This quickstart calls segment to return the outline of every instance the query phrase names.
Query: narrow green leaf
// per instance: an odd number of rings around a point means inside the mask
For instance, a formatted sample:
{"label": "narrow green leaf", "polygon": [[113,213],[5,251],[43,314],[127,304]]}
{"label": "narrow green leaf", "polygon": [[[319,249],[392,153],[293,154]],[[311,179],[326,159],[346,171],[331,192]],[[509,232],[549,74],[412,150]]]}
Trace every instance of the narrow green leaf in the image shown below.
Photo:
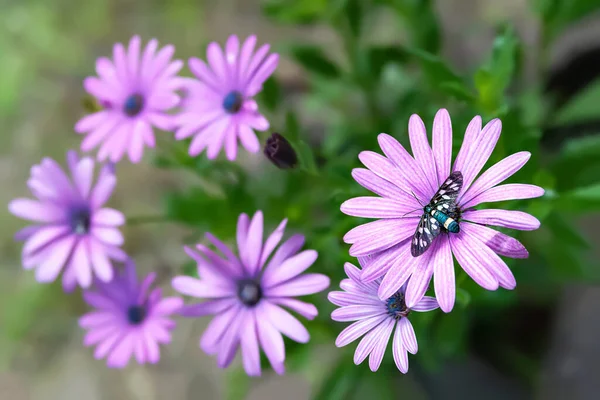
{"label": "narrow green leaf", "polygon": [[568,124],[598,118],[599,112],[598,104],[600,104],[600,79],[597,80],[582,90],[572,99],[568,103],[568,104],[561,108],[554,117],[553,124],[558,125]]}
{"label": "narrow green leaf", "polygon": [[591,247],[589,241],[581,233],[578,229],[574,227],[572,223],[560,214],[554,212],[550,217],[546,219],[544,226],[551,230],[555,236],[559,239],[560,242],[580,249],[588,249]]}
{"label": "narrow green leaf", "polygon": [[399,45],[390,45],[386,46],[374,46],[367,49],[367,54],[370,73],[372,77],[379,78],[385,66],[390,63],[402,64],[406,62],[409,56],[406,50]]}
{"label": "narrow green leaf", "polygon": [[317,174],[318,172],[313,151],[307,143],[301,140],[291,143],[295,149],[299,159],[301,168],[305,169],[308,173]]}
{"label": "narrow green leaf", "polygon": [[238,367],[234,368],[232,367],[227,370],[225,378],[226,382],[224,386],[225,388],[225,396],[224,396],[226,400],[243,400],[246,398],[251,386],[251,378],[247,375],[242,367]]}
{"label": "narrow green leaf", "polygon": [[266,80],[263,85],[263,88],[258,97],[262,104],[271,112],[275,111],[282,101],[282,93],[280,85],[278,81],[275,77],[276,76],[272,76]]}
{"label": "narrow green leaf", "polygon": [[349,24],[350,30],[354,37],[359,37],[361,33],[363,13],[367,11],[363,7],[365,0],[344,0],[344,13]]}
{"label": "narrow green leaf", "polygon": [[282,23],[303,25],[314,24],[320,20],[327,14],[328,0],[267,0],[261,2],[263,13],[268,17]]}
{"label": "narrow green leaf", "polygon": [[283,134],[290,142],[294,142],[298,140],[300,132],[300,125],[297,118],[296,114],[292,111],[287,111],[285,119],[285,126],[286,130]]}
{"label": "narrow green leaf", "polygon": [[315,74],[328,78],[335,78],[339,77],[341,73],[337,65],[327,57],[321,48],[313,45],[298,45],[291,48],[291,57],[301,65],[308,71]]}
{"label": "narrow green leaf", "polygon": [[456,302],[465,309],[470,303],[471,301],[471,296],[469,292],[462,288],[457,288],[456,293]]}
{"label": "narrow green leaf", "polygon": [[464,84],[463,79],[449,67],[443,59],[433,54],[414,48],[412,49],[406,49],[410,54],[418,59],[426,75],[433,83],[438,84],[445,82],[454,82],[458,84]]}
{"label": "narrow green leaf", "polygon": [[600,3],[596,0],[535,0],[534,7],[542,17],[546,34],[548,39],[555,37],[561,33],[565,28],[574,23],[587,16],[600,11]]}
{"label": "narrow green leaf", "polygon": [[562,210],[581,213],[582,212],[589,212],[600,211],[600,182],[589,186],[576,189],[560,195],[558,199],[558,208]]}
{"label": "narrow green leaf", "polygon": [[359,368],[350,360],[345,358],[341,358],[336,365],[324,379],[322,384],[317,393],[311,398],[314,400],[344,400],[348,399],[353,391],[359,383],[357,377],[359,376],[360,372]]}

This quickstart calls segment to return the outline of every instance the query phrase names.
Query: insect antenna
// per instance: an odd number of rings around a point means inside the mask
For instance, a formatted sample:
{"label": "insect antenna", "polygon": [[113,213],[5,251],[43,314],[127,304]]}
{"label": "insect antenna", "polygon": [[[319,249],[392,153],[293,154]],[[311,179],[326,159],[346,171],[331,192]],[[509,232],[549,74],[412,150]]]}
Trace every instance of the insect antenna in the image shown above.
{"label": "insect antenna", "polygon": [[412,212],[423,210],[420,208],[416,208],[418,209],[415,209],[406,213],[402,216],[402,218],[409,214],[414,213]]}
{"label": "insect antenna", "polygon": [[417,201],[421,206],[421,207],[425,207],[424,206],[417,197],[411,189],[411,193],[412,195]]}

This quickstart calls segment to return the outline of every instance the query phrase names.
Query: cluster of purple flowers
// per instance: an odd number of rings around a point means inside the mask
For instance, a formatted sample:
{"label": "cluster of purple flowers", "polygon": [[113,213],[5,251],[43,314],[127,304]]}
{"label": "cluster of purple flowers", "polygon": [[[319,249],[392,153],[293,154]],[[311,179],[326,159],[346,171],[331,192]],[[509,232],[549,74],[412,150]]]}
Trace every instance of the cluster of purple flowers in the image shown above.
{"label": "cluster of purple flowers", "polygon": [[[247,375],[261,375],[260,348],[276,373],[284,373],[285,350],[282,334],[299,343],[309,342],[309,332],[288,309],[310,320],[318,314],[315,306],[295,298],[320,292],[329,287],[329,278],[319,273],[304,273],[318,259],[316,250],[303,250],[304,236],[296,234],[283,241],[286,219],[264,240],[263,212],[239,216],[236,235],[237,253],[208,232],[205,237],[212,247],[202,244],[184,250],[197,264],[197,277],[176,276],[171,285],[180,294],[205,300],[185,306],[181,297],[164,297],[160,288],[152,288],[156,275],[152,274],[138,281],[134,261],[121,249],[125,239],[119,229],[127,220],[121,212],[105,206],[117,183],[114,165],[126,155],[133,164],[141,161],[145,147],[155,147],[154,128],[173,132],[176,140],[190,139],[189,156],[197,156],[205,150],[208,158],[215,159],[223,149],[227,159],[236,160],[239,141],[246,150],[255,154],[261,147],[255,132],[269,129],[269,122],[259,111],[254,97],[278,65],[278,55],[269,52],[269,44],[257,48],[254,35],[241,43],[236,35],[229,37],[224,48],[213,42],[207,48],[207,62],[193,57],[187,63],[195,79],[177,76],[184,63],[173,59],[174,46],[159,47],[155,38],[142,48],[140,37],[133,37],[127,48],[119,43],[114,46],[112,59],[102,57],[96,61],[96,76],[84,79],[85,90],[96,98],[102,109],[79,120],[74,131],[85,135],[80,147],[83,153],[98,148],[96,159],[68,151],[66,170],[49,157],[33,167],[27,185],[35,199],[13,199],[8,208],[14,215],[33,222],[15,235],[23,242],[22,266],[34,270],[38,282],[54,282],[61,274],[64,291],[71,292],[78,286],[83,289],[83,298],[94,310],[81,317],[78,324],[87,331],[83,344],[95,347],[94,357],[107,359],[109,367],[124,367],[133,356],[139,364],[159,362],[159,344],[170,343],[175,317],[214,316],[199,342],[201,350],[216,357],[218,366],[224,368],[232,362],[239,346]],[[517,283],[501,256],[524,259],[528,254],[522,243],[487,226],[527,230],[539,228],[537,219],[520,211],[473,209],[481,203],[542,196],[542,188],[524,184],[500,184],[521,168],[531,156],[528,152],[515,153],[494,165],[476,179],[500,138],[501,122],[495,119],[482,128],[481,117],[475,117],[467,128],[461,150],[452,166],[452,129],[449,114],[441,109],[434,119],[431,147],[423,121],[414,114],[408,125],[413,156],[395,139],[383,133],[378,139],[385,156],[366,150],[358,156],[367,168],[351,171],[356,181],[379,197],[359,197],[346,201],[340,208],[347,215],[378,219],[355,228],[344,236],[352,256],[358,257],[360,269],[348,263],[344,267],[348,278],[339,283],[342,290],[329,293],[329,300],[338,307],[331,316],[334,321],[356,321],[341,332],[335,344],[342,347],[363,336],[353,357],[356,365],[369,356],[369,367],[378,370],[393,330],[393,357],[399,371],[408,371],[408,353],[418,352],[417,338],[408,317],[411,311],[452,310],[455,298],[454,258],[472,279],[487,290],[513,289]],[[429,204],[451,174],[460,172],[462,180],[452,207],[461,231],[452,234],[444,224],[425,225],[430,216],[423,214],[424,205]],[[410,253],[423,226],[432,240],[431,247],[418,257]],[[266,153],[287,144],[280,135],[264,149]],[[436,298],[425,295],[432,278]],[[442,230],[438,235],[430,235],[429,226]]]}

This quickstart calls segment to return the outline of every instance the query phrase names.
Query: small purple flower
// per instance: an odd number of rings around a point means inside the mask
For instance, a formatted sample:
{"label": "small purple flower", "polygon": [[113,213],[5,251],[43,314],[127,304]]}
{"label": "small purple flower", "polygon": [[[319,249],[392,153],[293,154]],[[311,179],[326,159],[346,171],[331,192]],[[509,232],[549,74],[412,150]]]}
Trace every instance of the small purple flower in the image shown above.
{"label": "small purple flower", "polygon": [[88,331],[84,338],[84,346],[96,346],[94,357],[100,359],[107,357],[107,366],[114,368],[124,368],[133,354],[139,364],[159,362],[160,356],[159,344],[168,344],[171,340],[171,331],[175,326],[175,322],[168,317],[179,311],[183,304],[183,299],[176,297],[163,298],[160,287],[150,291],[151,286],[156,277],[156,273],[150,273],[140,284],[137,279],[134,262],[128,261],[123,271],[108,283],[95,281],[95,291],[85,291],[83,295],[86,302],[96,310],[82,316],[79,320],[79,326]]}
{"label": "small purple flower", "polygon": [[237,237],[239,258],[226,245],[210,234],[205,237],[221,252],[222,256],[202,244],[195,246],[200,254],[189,248],[185,248],[188,255],[197,261],[200,279],[184,276],[174,277],[172,285],[181,294],[211,300],[183,308],[182,315],[189,316],[215,315],[201,339],[200,346],[207,354],[216,355],[219,368],[226,368],[234,358],[239,345],[241,349],[244,369],[249,376],[257,376],[261,374],[259,347],[263,349],[274,370],[279,374],[284,374],[285,349],[282,334],[297,342],[304,343],[309,342],[309,333],[299,321],[281,306],[286,307],[311,320],[318,314],[315,306],[298,300],[293,297],[313,294],[323,290],[329,286],[329,278],[321,274],[302,274],[317,259],[317,252],[313,250],[298,252],[304,244],[304,236],[295,234],[278,247],[287,221],[283,221],[263,244],[263,215],[259,210],[250,221],[246,214],[241,214],[238,220]]}
{"label": "small purple flower", "polygon": [[[473,209],[481,203],[540,197],[545,192],[542,188],[527,184],[499,184],[517,172],[530,158],[530,152],[519,152],[501,160],[475,179],[490,156],[500,136],[502,123],[497,118],[491,121],[481,130],[481,117],[475,117],[467,127],[463,144],[451,169],[452,129],[449,113],[442,109],[437,113],[433,125],[433,146],[429,145],[425,125],[417,115],[411,116],[408,129],[414,159],[395,138],[381,133],[377,139],[386,157],[370,151],[360,152],[359,159],[369,169],[355,169],[352,174],[358,183],[381,197],[357,197],[344,202],[341,207],[342,212],[353,216],[380,219],[351,229],[344,237],[344,241],[352,244],[350,254],[354,256],[373,255],[372,259],[364,268],[362,275],[363,282],[371,282],[383,276],[378,292],[380,299],[387,299],[410,279],[406,291],[406,305],[412,308],[423,296],[433,275],[436,296],[443,311],[451,312],[455,299],[455,280],[453,256],[472,279],[485,289],[496,290],[499,286],[511,290],[517,285],[513,274],[499,255],[514,258],[526,258],[529,254],[522,244],[513,238],[488,227],[493,226],[522,230],[536,230],[541,224],[536,218],[524,212],[495,209]],[[433,241],[431,246],[423,255],[416,257],[411,256],[411,244],[424,208],[452,172],[461,172],[463,181],[454,211],[460,225],[460,233],[451,233],[444,229]]]}
{"label": "small purple flower", "polygon": [[[332,312],[331,319],[340,322],[356,321],[342,331],[337,338],[335,343],[337,347],[343,347],[364,335],[357,347],[354,356],[355,365],[362,363],[369,355],[369,366],[372,371],[377,371],[381,363],[394,327],[396,327],[392,342],[393,357],[397,367],[402,373],[407,373],[409,365],[407,352],[414,354],[418,352],[418,347],[414,329],[408,318],[411,311],[425,312],[437,309],[438,304],[435,298],[427,296],[422,297],[413,307],[409,308],[405,303],[405,296],[406,284],[386,299],[377,298],[381,278],[366,283],[361,280],[361,270],[349,263],[345,263],[344,269],[349,279],[344,279],[340,284],[342,291],[329,292],[328,298],[332,303],[340,307]],[[365,260],[358,258],[362,265]]]}
{"label": "small purple flower", "polygon": [[40,282],[53,282],[64,268],[63,285],[65,291],[72,291],[78,283],[82,287],[90,286],[93,274],[106,283],[113,278],[113,269],[110,259],[123,261],[128,257],[120,248],[124,239],[118,227],[124,223],[125,219],[122,213],[111,208],[103,207],[113,191],[116,181],[112,165],[105,165],[100,172],[97,183],[93,186],[94,162],[89,156],[79,159],[75,151],[68,151],[67,159],[71,177],[70,179],[53,159],[46,158],[38,165],[33,166],[27,185],[37,200],[21,198],[10,201],[9,208],[10,213],[27,220],[34,221],[34,225],[26,227],[16,234],[15,239],[25,241],[22,253],[22,262],[25,269],[36,269],[36,279]]}
{"label": "small purple flower", "polygon": [[279,57],[277,54],[269,54],[270,45],[264,44],[255,53],[256,36],[249,36],[241,46],[237,36],[233,35],[227,40],[225,51],[215,42],[210,43],[207,50],[208,65],[198,58],[190,58],[189,63],[190,69],[199,80],[187,86],[189,96],[186,100],[182,113],[177,117],[178,129],[174,137],[179,140],[194,136],[189,148],[189,154],[194,157],[207,148],[207,158],[215,159],[223,146],[228,160],[235,160],[237,155],[237,142],[238,138],[247,151],[254,153],[260,150],[260,145],[254,130],[264,131],[270,127],[266,118],[259,113],[257,104],[252,98],[262,90],[262,84],[276,69]]}
{"label": "small purple flower", "polygon": [[96,61],[96,71],[99,77],[89,77],[84,80],[84,86],[87,92],[96,97],[100,103],[104,105],[104,110],[84,117],[75,126],[75,132],[88,134],[81,144],[81,150],[86,152],[101,145],[97,155],[99,161],[107,159],[117,163],[127,151],[130,161],[136,164],[141,160],[145,146],[155,147],[154,127],[164,130],[170,130],[174,127],[172,119],[166,112],[179,104],[179,98],[175,91],[180,89],[184,81],[176,75],[184,65],[181,60],[171,60],[175,50],[174,46],[168,45],[158,51],[158,41],[153,38],[141,52],[141,41],[139,36],[133,36],[127,50],[120,42],[114,45],[112,61],[103,57]]}

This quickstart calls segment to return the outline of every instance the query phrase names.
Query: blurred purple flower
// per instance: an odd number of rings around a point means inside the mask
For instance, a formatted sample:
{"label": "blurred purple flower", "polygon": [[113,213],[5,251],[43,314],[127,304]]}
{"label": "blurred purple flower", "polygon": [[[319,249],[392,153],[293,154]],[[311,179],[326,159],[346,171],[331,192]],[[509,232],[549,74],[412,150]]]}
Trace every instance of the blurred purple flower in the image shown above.
{"label": "blurred purple flower", "polygon": [[216,158],[223,147],[229,160],[235,160],[237,155],[237,142],[238,138],[247,151],[254,153],[260,150],[260,145],[254,130],[264,131],[269,128],[269,123],[265,117],[258,112],[258,105],[252,98],[262,90],[263,83],[276,69],[280,57],[276,54],[268,54],[270,46],[266,43],[255,52],[256,36],[249,36],[241,46],[237,36],[231,35],[227,41],[224,52],[216,42],[210,43],[207,50],[208,65],[198,58],[190,58],[189,63],[190,70],[198,77],[199,81],[187,83],[188,97],[185,102],[182,112],[176,117],[178,128],[174,137],[179,140],[194,136],[189,149],[189,154],[194,157],[207,148],[207,158],[212,159]]}
{"label": "blurred purple flower", "polygon": [[201,339],[200,346],[206,353],[217,356],[217,363],[220,368],[226,368],[232,361],[240,345],[244,369],[249,376],[259,376],[261,372],[259,345],[263,349],[274,370],[279,374],[284,374],[285,347],[281,333],[297,342],[304,343],[309,342],[309,333],[299,321],[281,306],[286,307],[309,319],[313,319],[317,314],[316,306],[298,300],[293,297],[314,294],[329,287],[329,278],[321,274],[301,274],[313,264],[317,257],[317,252],[313,250],[298,252],[304,243],[303,235],[293,235],[278,248],[270,258],[282,238],[287,220],[283,221],[263,244],[263,215],[259,210],[250,221],[246,214],[241,214],[238,220],[237,237],[239,258],[226,245],[210,234],[205,237],[222,253],[223,257],[202,244],[196,246],[200,254],[186,247],[187,254],[197,261],[200,279],[184,276],[175,277],[172,284],[175,289],[183,294],[211,300],[182,308],[182,315],[189,316],[215,315]]}
{"label": "blurred purple flower", "polygon": [[163,298],[160,287],[150,291],[151,286],[156,277],[156,273],[151,273],[139,284],[133,262],[128,261],[123,271],[108,283],[95,281],[95,291],[86,291],[83,295],[86,302],[97,309],[79,318],[79,326],[88,331],[84,338],[84,346],[96,346],[94,357],[100,359],[107,357],[107,366],[114,368],[121,368],[126,366],[133,354],[139,364],[159,362],[160,357],[159,345],[171,342],[171,331],[175,326],[175,322],[169,317],[180,309],[184,301],[176,296]]}
{"label": "blurred purple flower", "polygon": [[144,146],[155,147],[154,127],[164,130],[173,130],[173,117],[165,113],[179,104],[179,98],[175,91],[182,87],[184,80],[176,76],[183,66],[183,62],[179,60],[170,61],[176,49],[171,44],[158,51],[158,40],[152,39],[141,53],[141,37],[135,36],[131,39],[127,51],[121,43],[114,44],[112,61],[104,57],[97,59],[96,70],[98,77],[89,77],[84,80],[84,86],[87,92],[96,97],[105,109],[82,118],[75,126],[75,132],[87,134],[81,145],[81,151],[88,151],[102,144],[97,155],[99,161],[107,159],[117,163],[127,151],[130,161],[137,164],[142,158]]}
{"label": "blurred purple flower", "polygon": [[[377,371],[381,363],[386,350],[389,339],[395,326],[396,327],[392,342],[393,357],[397,367],[402,373],[407,373],[409,365],[407,352],[414,354],[418,352],[418,347],[414,329],[408,318],[410,311],[426,312],[439,308],[435,298],[427,296],[422,297],[413,307],[409,308],[405,303],[405,297],[406,284],[402,285],[400,289],[387,298],[382,300],[377,297],[381,278],[366,283],[361,280],[361,270],[347,262],[344,267],[346,274],[351,279],[344,279],[340,284],[342,291],[329,292],[328,298],[332,303],[340,307],[331,313],[332,319],[339,322],[356,321],[341,332],[337,338],[335,343],[337,347],[343,347],[364,335],[357,347],[354,356],[355,365],[362,363],[369,355],[369,366],[372,371]],[[363,265],[363,260],[359,259]]]}
{"label": "blurred purple flower", "polygon": [[72,291],[78,283],[81,287],[89,287],[92,281],[92,273],[105,283],[113,278],[113,268],[109,259],[123,261],[128,257],[120,248],[124,239],[118,228],[126,220],[121,212],[103,206],[109,198],[116,183],[112,165],[106,165],[100,171],[97,183],[93,186],[94,162],[89,156],[79,159],[75,151],[68,151],[67,158],[71,180],[54,160],[45,157],[39,165],[33,166],[27,185],[37,200],[21,198],[10,201],[9,211],[19,217],[32,221],[36,224],[24,228],[16,234],[15,239],[25,241],[22,253],[22,262],[25,269],[36,268],[36,279],[40,282],[53,282],[64,268],[63,285],[65,291]]}
{"label": "blurred purple flower", "polygon": [[[369,169],[354,169],[352,175],[358,183],[381,197],[361,197],[350,199],[342,204],[341,211],[352,216],[380,219],[351,229],[344,237],[344,242],[351,243],[350,254],[354,256],[373,255],[372,259],[364,268],[362,278],[364,282],[371,282],[384,276],[377,293],[382,300],[388,298],[410,279],[406,291],[407,307],[413,307],[423,296],[433,275],[435,294],[443,311],[451,312],[455,299],[455,281],[453,255],[464,270],[478,284],[488,290],[496,290],[499,286],[512,290],[516,285],[515,277],[499,255],[514,258],[526,258],[529,254],[520,241],[487,227],[489,225],[521,230],[536,230],[541,224],[536,218],[524,212],[496,209],[474,210],[480,203],[539,197],[545,192],[541,187],[525,184],[512,184],[498,185],[519,170],[530,158],[530,152],[520,152],[507,157],[491,167],[476,180],[475,179],[490,156],[500,136],[502,123],[497,118],[491,121],[481,130],[481,117],[475,117],[467,127],[463,144],[451,170],[452,142],[452,128],[449,113],[443,109],[437,113],[433,125],[433,147],[429,145],[425,125],[417,115],[411,116],[408,129],[414,159],[398,141],[386,134],[379,134],[378,141],[386,157],[370,151],[359,153],[359,159]],[[442,232],[424,254],[418,257],[411,256],[411,242],[423,211],[423,204],[428,204],[440,186],[449,176],[451,171],[462,172],[463,184],[456,202],[460,225],[460,233]]]}

